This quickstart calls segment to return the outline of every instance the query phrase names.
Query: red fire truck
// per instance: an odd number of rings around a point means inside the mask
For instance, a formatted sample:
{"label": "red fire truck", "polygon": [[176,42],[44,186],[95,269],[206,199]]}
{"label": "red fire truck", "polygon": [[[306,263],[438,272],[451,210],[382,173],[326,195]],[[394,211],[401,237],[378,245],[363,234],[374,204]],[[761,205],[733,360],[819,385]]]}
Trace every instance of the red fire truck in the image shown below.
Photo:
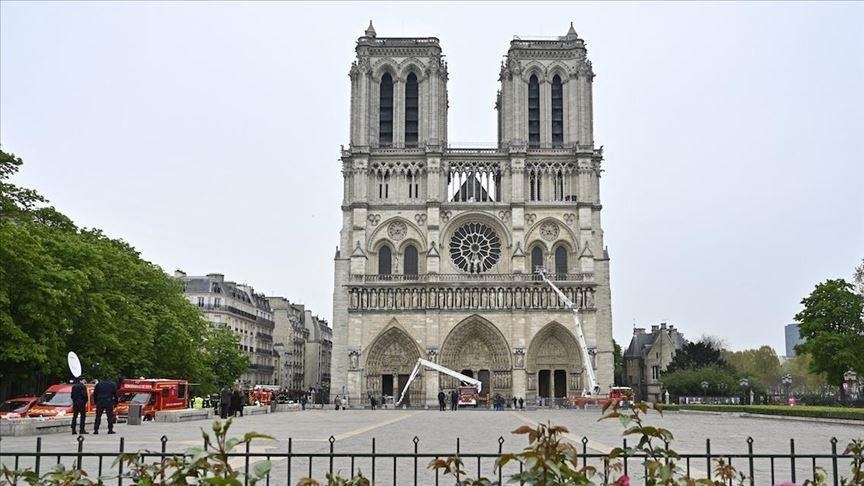
{"label": "red fire truck", "polygon": [[479,397],[478,390],[476,386],[458,386],[458,392],[459,396],[458,401],[459,406],[470,406],[477,407]]}
{"label": "red fire truck", "polygon": [[[60,417],[73,414],[73,404],[71,396],[72,384],[57,384],[49,387],[32,407],[27,412],[27,417],[36,417],[49,418]],[[95,404],[92,396],[94,385],[88,383],[86,387],[89,398],[86,410],[87,415],[95,413]]]}
{"label": "red fire truck", "polygon": [[145,421],[154,419],[157,411],[183,409],[188,408],[189,401],[188,392],[188,381],[184,380],[160,379],[130,379],[122,382],[119,392],[120,400],[115,409],[116,416],[127,419],[130,404],[138,404],[142,406],[141,416]]}

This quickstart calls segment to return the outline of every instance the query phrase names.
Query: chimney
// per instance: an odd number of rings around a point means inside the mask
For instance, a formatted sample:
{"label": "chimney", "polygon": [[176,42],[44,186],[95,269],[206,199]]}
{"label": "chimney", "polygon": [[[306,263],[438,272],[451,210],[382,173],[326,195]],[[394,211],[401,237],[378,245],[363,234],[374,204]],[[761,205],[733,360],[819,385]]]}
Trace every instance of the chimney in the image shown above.
{"label": "chimney", "polygon": [[183,271],[179,269],[176,269],[174,273],[174,277],[177,278],[182,278],[187,276],[187,274]]}
{"label": "chimney", "polygon": [[660,325],[660,329],[666,330],[665,329],[667,328],[667,324],[666,322],[662,322]]}
{"label": "chimney", "polygon": [[211,273],[206,275],[208,276],[207,277],[212,280],[222,283],[224,282],[224,276],[223,274],[215,273]]}
{"label": "chimney", "polygon": [[634,335],[644,335],[645,333],[645,329],[643,328],[634,328]]}
{"label": "chimney", "polygon": [[657,325],[652,325],[651,328],[652,333],[657,332],[659,330],[659,326]]}

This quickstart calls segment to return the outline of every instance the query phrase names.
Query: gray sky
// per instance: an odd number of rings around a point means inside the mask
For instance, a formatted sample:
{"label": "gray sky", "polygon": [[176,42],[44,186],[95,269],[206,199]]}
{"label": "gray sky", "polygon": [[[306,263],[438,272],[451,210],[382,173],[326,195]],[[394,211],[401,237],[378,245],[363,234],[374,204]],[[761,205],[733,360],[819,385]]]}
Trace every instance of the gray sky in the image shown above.
{"label": "gray sky", "polygon": [[0,137],[4,149],[25,158],[25,166],[16,183],[38,189],[76,222],[126,240],[167,271],[180,268],[191,274],[220,272],[270,295],[284,295],[329,319],[332,313],[333,257],[340,227],[341,180],[338,145],[348,143],[349,71],[355,41],[373,18],[379,36],[439,36],[450,68],[450,142],[495,142],[495,97],[499,64],[513,36],[563,36],[571,20],[588,47],[595,71],[595,131],[597,144],[606,146],[602,181],[603,225],[611,256],[614,335],[626,347],[635,320],[642,327],[665,319],[694,340],[703,334],[722,336],[733,349],[770,344],[783,354],[783,329],[817,281],[849,276],[864,254],[864,158],[861,153],[864,136],[864,3],[612,3],[343,4],[257,3],[1,3],[0,9]]}

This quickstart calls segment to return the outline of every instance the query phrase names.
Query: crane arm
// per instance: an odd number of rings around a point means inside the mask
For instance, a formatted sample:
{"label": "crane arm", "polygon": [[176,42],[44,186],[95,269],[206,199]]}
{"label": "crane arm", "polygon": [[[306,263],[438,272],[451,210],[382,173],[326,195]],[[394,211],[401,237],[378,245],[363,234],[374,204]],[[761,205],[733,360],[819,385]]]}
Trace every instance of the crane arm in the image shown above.
{"label": "crane arm", "polygon": [[549,280],[544,270],[538,271],[544,282],[552,288],[552,289],[572,312],[574,317],[577,339],[581,353],[583,365],[587,373],[588,383],[590,387],[586,394],[592,394],[597,393],[599,387],[596,378],[596,374],[589,357],[588,350],[579,314],[579,309],[560,289]]}
{"label": "crane arm", "polygon": [[470,384],[477,387],[479,394],[482,389],[482,385],[481,381],[432,362],[419,357],[400,395],[399,401],[396,404],[397,407],[402,401],[410,385],[414,380],[419,372],[421,365],[456,378],[463,382]]}

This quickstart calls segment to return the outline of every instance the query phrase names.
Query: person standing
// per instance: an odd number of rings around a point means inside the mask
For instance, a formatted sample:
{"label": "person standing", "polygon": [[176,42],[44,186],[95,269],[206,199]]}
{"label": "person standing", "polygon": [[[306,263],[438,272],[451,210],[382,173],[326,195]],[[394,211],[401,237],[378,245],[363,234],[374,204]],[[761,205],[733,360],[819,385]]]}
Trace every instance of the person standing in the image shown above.
{"label": "person standing", "polygon": [[521,396],[518,401],[520,410],[524,410],[524,400]]}
{"label": "person standing", "polygon": [[71,393],[71,397],[73,404],[73,419],[71,424],[72,430],[72,434],[76,434],[76,423],[78,422],[78,418],[80,415],[80,426],[79,428],[80,434],[89,434],[85,429],[86,406],[87,408],[88,398],[86,386],[81,382],[80,378],[75,378]]}
{"label": "person standing", "polygon": [[230,400],[231,416],[236,417],[238,412],[242,418],[243,414],[243,395],[239,389],[235,389],[232,395]]}
{"label": "person standing", "polygon": [[450,394],[451,404],[451,410],[454,411],[458,410],[458,405],[459,395],[458,391],[454,389],[455,390],[452,390]]}
{"label": "person standing", "polygon": [[373,410],[375,410],[377,405],[377,400],[375,396],[370,396],[370,402],[372,411]]}
{"label": "person standing", "polygon": [[439,411],[445,411],[446,397],[445,392],[444,394],[443,390],[439,392],[437,396],[439,404]]}
{"label": "person standing", "polygon": [[513,407],[514,410],[518,409],[517,408],[517,398],[515,395],[512,399]]}
{"label": "person standing", "polygon": [[231,390],[226,386],[223,387],[220,393],[220,417],[223,419],[228,419],[229,411],[231,410],[232,394]]}
{"label": "person standing", "polygon": [[93,394],[93,399],[96,404],[96,415],[94,423],[94,434],[97,434],[101,423],[101,417],[103,413],[107,413],[108,430],[107,434],[115,434],[113,429],[115,421],[114,407],[118,399],[118,393],[116,385],[111,380],[104,380],[96,384]]}
{"label": "person standing", "polygon": [[305,411],[306,407],[307,399],[306,394],[302,395],[300,399],[301,409]]}

